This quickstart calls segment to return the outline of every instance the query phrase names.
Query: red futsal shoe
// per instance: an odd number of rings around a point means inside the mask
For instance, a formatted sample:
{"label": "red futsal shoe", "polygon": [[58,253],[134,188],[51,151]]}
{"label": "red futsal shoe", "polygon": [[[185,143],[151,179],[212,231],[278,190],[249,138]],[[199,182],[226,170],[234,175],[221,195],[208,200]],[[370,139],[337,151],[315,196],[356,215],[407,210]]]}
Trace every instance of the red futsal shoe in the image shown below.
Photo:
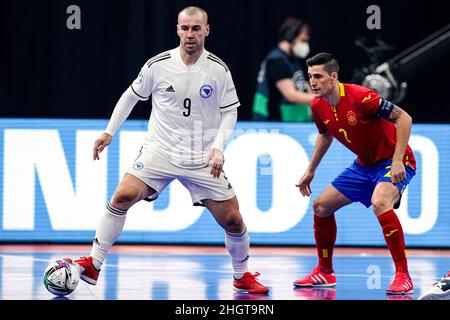
{"label": "red futsal shoe", "polygon": [[297,287],[334,287],[336,284],[336,277],[334,272],[330,274],[325,273],[321,271],[319,266],[316,266],[308,275],[294,282],[293,285]]}
{"label": "red futsal shoe", "polygon": [[98,277],[99,277],[100,270],[95,269],[95,268],[92,262],[93,258],[90,256],[86,257],[81,257],[78,259],[74,261],[80,268],[80,278],[86,282],[92,285],[96,285]]}
{"label": "red futsal shoe", "polygon": [[267,294],[270,290],[255,279],[260,275],[259,271],[254,274],[249,273],[251,272],[245,272],[242,278],[240,279],[234,279],[233,283],[235,291],[240,292],[246,292],[250,294]]}
{"label": "red futsal shoe", "polygon": [[396,272],[394,280],[392,282],[386,291],[387,294],[394,295],[398,295],[411,294],[414,292],[414,288],[413,283],[411,279],[407,273],[401,272]]}

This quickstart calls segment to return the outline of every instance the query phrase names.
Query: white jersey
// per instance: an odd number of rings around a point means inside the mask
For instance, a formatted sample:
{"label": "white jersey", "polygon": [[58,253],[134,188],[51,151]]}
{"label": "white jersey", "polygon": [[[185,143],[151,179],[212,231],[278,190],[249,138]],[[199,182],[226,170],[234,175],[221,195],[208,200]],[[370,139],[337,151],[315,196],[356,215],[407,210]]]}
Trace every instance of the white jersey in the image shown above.
{"label": "white jersey", "polygon": [[216,56],[205,50],[203,52],[195,64],[187,66],[183,63],[180,53],[180,46],[156,56],[147,61],[136,79],[130,87],[140,100],[147,100],[152,95],[152,110],[148,127],[148,134],[144,146],[154,147],[166,153],[171,163],[184,168],[197,168],[206,166],[203,162],[211,148],[219,128],[222,113],[236,108],[240,105],[230,71],[226,65]]}

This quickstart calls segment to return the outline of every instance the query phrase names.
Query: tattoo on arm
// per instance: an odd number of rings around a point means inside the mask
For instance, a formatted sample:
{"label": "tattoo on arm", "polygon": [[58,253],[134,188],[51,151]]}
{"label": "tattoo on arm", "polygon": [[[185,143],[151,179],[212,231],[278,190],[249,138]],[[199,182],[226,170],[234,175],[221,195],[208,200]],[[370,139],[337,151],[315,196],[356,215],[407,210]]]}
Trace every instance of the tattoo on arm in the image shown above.
{"label": "tattoo on arm", "polygon": [[395,105],[394,106],[394,107],[390,114],[389,119],[390,121],[394,122],[398,119],[399,119],[403,111],[401,108]]}

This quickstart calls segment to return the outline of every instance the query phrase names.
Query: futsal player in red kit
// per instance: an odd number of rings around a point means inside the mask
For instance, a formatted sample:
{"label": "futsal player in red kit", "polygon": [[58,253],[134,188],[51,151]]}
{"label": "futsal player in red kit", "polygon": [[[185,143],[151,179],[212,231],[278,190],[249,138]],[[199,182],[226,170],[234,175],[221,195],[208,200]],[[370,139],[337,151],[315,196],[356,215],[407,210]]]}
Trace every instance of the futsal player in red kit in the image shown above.
{"label": "futsal player in red kit", "polygon": [[402,193],[415,174],[416,162],[412,151],[408,144],[413,119],[403,110],[371,90],[357,85],[340,83],[338,79],[339,65],[336,59],[329,53],[320,53],[307,60],[309,80],[315,97],[312,101],[311,106],[313,117],[319,132],[310,164],[297,186],[303,196],[310,196],[312,191],[310,185],[318,165],[335,138],[357,155],[357,159],[330,183],[318,198],[314,200],[314,232],[319,261],[311,273],[293,283],[297,287],[332,287],[336,285],[336,277],[333,270],[332,259],[337,230],[334,214],[337,210],[353,202],[360,202],[367,207],[371,206],[379,222],[389,250],[394,261],[396,271],[394,279],[386,291],[387,294],[412,294],[413,284],[408,271],[404,237],[401,224],[394,211],[399,207]]}

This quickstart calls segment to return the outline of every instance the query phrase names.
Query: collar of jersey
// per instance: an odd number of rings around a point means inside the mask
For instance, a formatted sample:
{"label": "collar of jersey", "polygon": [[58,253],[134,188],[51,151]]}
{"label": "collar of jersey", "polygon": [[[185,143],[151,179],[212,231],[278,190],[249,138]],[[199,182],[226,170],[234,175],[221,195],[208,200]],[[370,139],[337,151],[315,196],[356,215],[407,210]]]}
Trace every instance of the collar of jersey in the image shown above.
{"label": "collar of jersey", "polygon": [[[345,95],[345,91],[344,84],[340,82],[338,82],[340,97],[344,97]],[[330,104],[330,106],[334,113],[335,111],[336,113],[336,108],[340,101],[339,101],[337,105],[335,106],[331,106]]]}
{"label": "collar of jersey", "polygon": [[209,53],[204,47],[202,53],[197,60],[193,65],[187,65],[183,62],[180,51],[181,49],[179,45],[176,49],[176,55],[179,61],[183,67],[190,71],[191,70],[198,65],[201,64],[204,59],[206,59],[206,57]]}
{"label": "collar of jersey", "polygon": [[339,88],[339,92],[341,97],[345,96],[345,92],[344,85],[343,83],[338,82]]}

